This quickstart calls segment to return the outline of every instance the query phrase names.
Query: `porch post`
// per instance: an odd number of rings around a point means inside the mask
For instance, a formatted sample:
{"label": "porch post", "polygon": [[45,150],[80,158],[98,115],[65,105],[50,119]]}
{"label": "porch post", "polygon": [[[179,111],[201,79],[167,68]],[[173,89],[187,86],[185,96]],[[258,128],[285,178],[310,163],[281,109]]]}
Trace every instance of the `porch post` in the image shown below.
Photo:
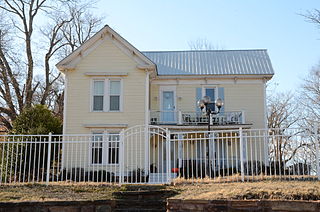
{"label": "porch post", "polygon": [[244,181],[244,155],[243,140],[243,134],[241,126],[239,129],[239,133],[240,147],[240,163],[241,175],[241,179],[243,183]]}
{"label": "porch post", "polygon": [[[183,134],[180,134],[179,132],[178,137],[178,167],[179,169],[183,167],[182,159],[183,157]],[[180,174],[180,171],[179,172]]]}
{"label": "porch post", "polygon": [[182,113],[180,109],[178,112],[178,125],[182,125],[183,124]]}

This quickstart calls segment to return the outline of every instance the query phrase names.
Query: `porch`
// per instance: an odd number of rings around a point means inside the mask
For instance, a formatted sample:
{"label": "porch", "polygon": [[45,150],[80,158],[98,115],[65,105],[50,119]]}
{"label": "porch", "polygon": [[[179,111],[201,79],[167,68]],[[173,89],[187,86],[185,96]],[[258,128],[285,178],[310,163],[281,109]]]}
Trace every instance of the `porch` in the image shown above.
{"label": "porch", "polygon": [[211,114],[210,119],[210,123],[207,116],[198,110],[198,112],[190,111],[183,111],[179,110],[177,111],[150,111],[150,125],[174,125],[187,126],[206,125],[208,124],[217,126],[220,125],[226,126],[227,125],[236,125],[247,124],[245,120],[245,111],[231,111],[221,112],[218,114]]}

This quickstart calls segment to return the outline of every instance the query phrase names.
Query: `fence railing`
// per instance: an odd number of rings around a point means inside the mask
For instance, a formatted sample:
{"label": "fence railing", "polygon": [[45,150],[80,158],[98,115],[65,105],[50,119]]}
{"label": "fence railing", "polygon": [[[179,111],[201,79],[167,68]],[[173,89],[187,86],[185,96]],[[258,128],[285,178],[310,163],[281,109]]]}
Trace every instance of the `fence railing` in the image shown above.
{"label": "fence railing", "polygon": [[[201,112],[189,111],[182,111],[150,111],[150,124],[155,125],[167,124],[188,125],[199,125],[208,123],[208,117]],[[210,121],[211,125],[230,125],[245,124],[245,119],[243,111],[229,111],[225,112],[221,112],[216,115],[212,114]]]}
{"label": "fence railing", "polygon": [[9,183],[34,183],[67,182],[99,182],[122,183],[167,183],[173,180],[184,179],[196,181],[206,180],[221,181],[249,181],[272,178],[288,180],[320,180],[320,158],[318,129],[299,128],[295,129],[247,129],[204,131],[173,131],[153,126],[137,126],[123,131],[117,134],[67,135],[0,135],[0,184]]}

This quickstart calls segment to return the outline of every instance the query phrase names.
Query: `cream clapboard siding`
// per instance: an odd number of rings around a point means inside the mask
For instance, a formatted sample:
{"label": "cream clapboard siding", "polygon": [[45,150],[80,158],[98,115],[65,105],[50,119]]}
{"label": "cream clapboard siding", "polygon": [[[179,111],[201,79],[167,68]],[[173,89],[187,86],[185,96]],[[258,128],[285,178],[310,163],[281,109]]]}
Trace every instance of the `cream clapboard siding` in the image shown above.
{"label": "cream clapboard siding", "polygon": [[[98,47],[80,62],[75,71],[68,72],[68,76],[67,107],[66,134],[75,133],[90,133],[90,129],[82,127],[86,124],[128,124],[128,127],[144,123],[145,99],[145,79],[146,73],[136,68],[137,64],[117,47],[110,40],[106,40],[103,44]],[[92,79],[97,77],[86,76],[85,72],[128,72],[128,76],[119,77],[123,79],[123,112],[92,112],[90,107],[92,84]]]}
{"label": "cream clapboard siding", "polygon": [[[76,70],[67,72],[68,82],[66,116],[65,125],[65,134],[90,134],[95,130],[105,130],[105,132],[118,132],[122,129],[104,128],[87,128],[83,125],[108,124],[125,124],[129,127],[141,124],[144,124],[145,112],[145,84],[146,72],[136,69],[137,63],[129,57],[113,44],[111,40],[105,40],[100,46],[95,49],[88,55],[77,65]],[[93,78],[97,78],[97,76],[86,76],[85,72],[127,72],[129,75],[120,77],[123,81],[123,112],[91,112],[90,101],[91,103],[92,82]],[[106,168],[106,165],[100,166],[88,166],[90,163],[90,144],[87,140],[83,145],[77,145],[76,149],[71,145],[65,145],[64,148],[65,155],[64,160],[64,165],[66,168],[75,167],[85,167],[89,169]],[[110,169],[118,169],[113,166],[110,166]],[[104,79],[109,77],[100,77]]]}
{"label": "cream clapboard siding", "polygon": [[[218,87],[224,87],[224,93],[225,111],[244,111],[245,115],[246,123],[254,124],[250,128],[265,128],[264,111],[264,85],[261,79],[261,83],[256,82],[254,83],[239,83],[233,84],[229,83],[223,84],[219,84]],[[174,86],[176,86],[177,106],[177,110],[186,111],[196,111],[196,88],[201,88],[203,85],[191,84],[179,84]],[[159,90],[160,86],[167,86],[165,85],[151,84],[151,110],[159,110],[160,100],[159,94]]]}

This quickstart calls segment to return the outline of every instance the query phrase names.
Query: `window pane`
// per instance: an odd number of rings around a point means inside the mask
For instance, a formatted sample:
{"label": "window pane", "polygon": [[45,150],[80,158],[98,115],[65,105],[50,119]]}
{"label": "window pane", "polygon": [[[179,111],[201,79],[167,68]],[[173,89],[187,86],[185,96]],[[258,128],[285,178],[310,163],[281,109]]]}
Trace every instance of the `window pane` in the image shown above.
{"label": "window pane", "polygon": [[108,158],[108,163],[111,164],[118,164],[119,162],[119,143],[117,142],[111,142],[109,143]]}
{"label": "window pane", "polygon": [[109,141],[119,141],[120,139],[120,138],[119,134],[109,134]]}
{"label": "window pane", "polygon": [[94,147],[92,149],[92,164],[102,164],[102,148],[98,148]]}
{"label": "window pane", "polygon": [[94,95],[104,95],[104,81],[94,81]]}
{"label": "window pane", "polygon": [[103,152],[103,143],[100,141],[103,141],[103,137],[102,133],[93,133],[94,135],[92,137],[92,146],[91,155],[92,153],[91,159],[91,163],[94,164],[102,164]]}
{"label": "window pane", "polygon": [[94,96],[93,99],[93,110],[96,111],[102,111],[103,109],[103,96]]}
{"label": "window pane", "polygon": [[213,88],[206,88],[205,93],[205,95],[210,97],[211,101],[210,105],[209,103],[208,106],[211,110],[211,111],[215,111],[215,103],[214,105],[215,99],[215,89]]}
{"label": "window pane", "polygon": [[214,89],[212,88],[206,88],[206,92],[205,95],[210,97],[211,101],[214,102],[215,100]]}
{"label": "window pane", "polygon": [[110,96],[110,111],[116,111],[120,110],[120,96]]}
{"label": "window pane", "polygon": [[120,81],[110,81],[110,95],[120,95]]}

